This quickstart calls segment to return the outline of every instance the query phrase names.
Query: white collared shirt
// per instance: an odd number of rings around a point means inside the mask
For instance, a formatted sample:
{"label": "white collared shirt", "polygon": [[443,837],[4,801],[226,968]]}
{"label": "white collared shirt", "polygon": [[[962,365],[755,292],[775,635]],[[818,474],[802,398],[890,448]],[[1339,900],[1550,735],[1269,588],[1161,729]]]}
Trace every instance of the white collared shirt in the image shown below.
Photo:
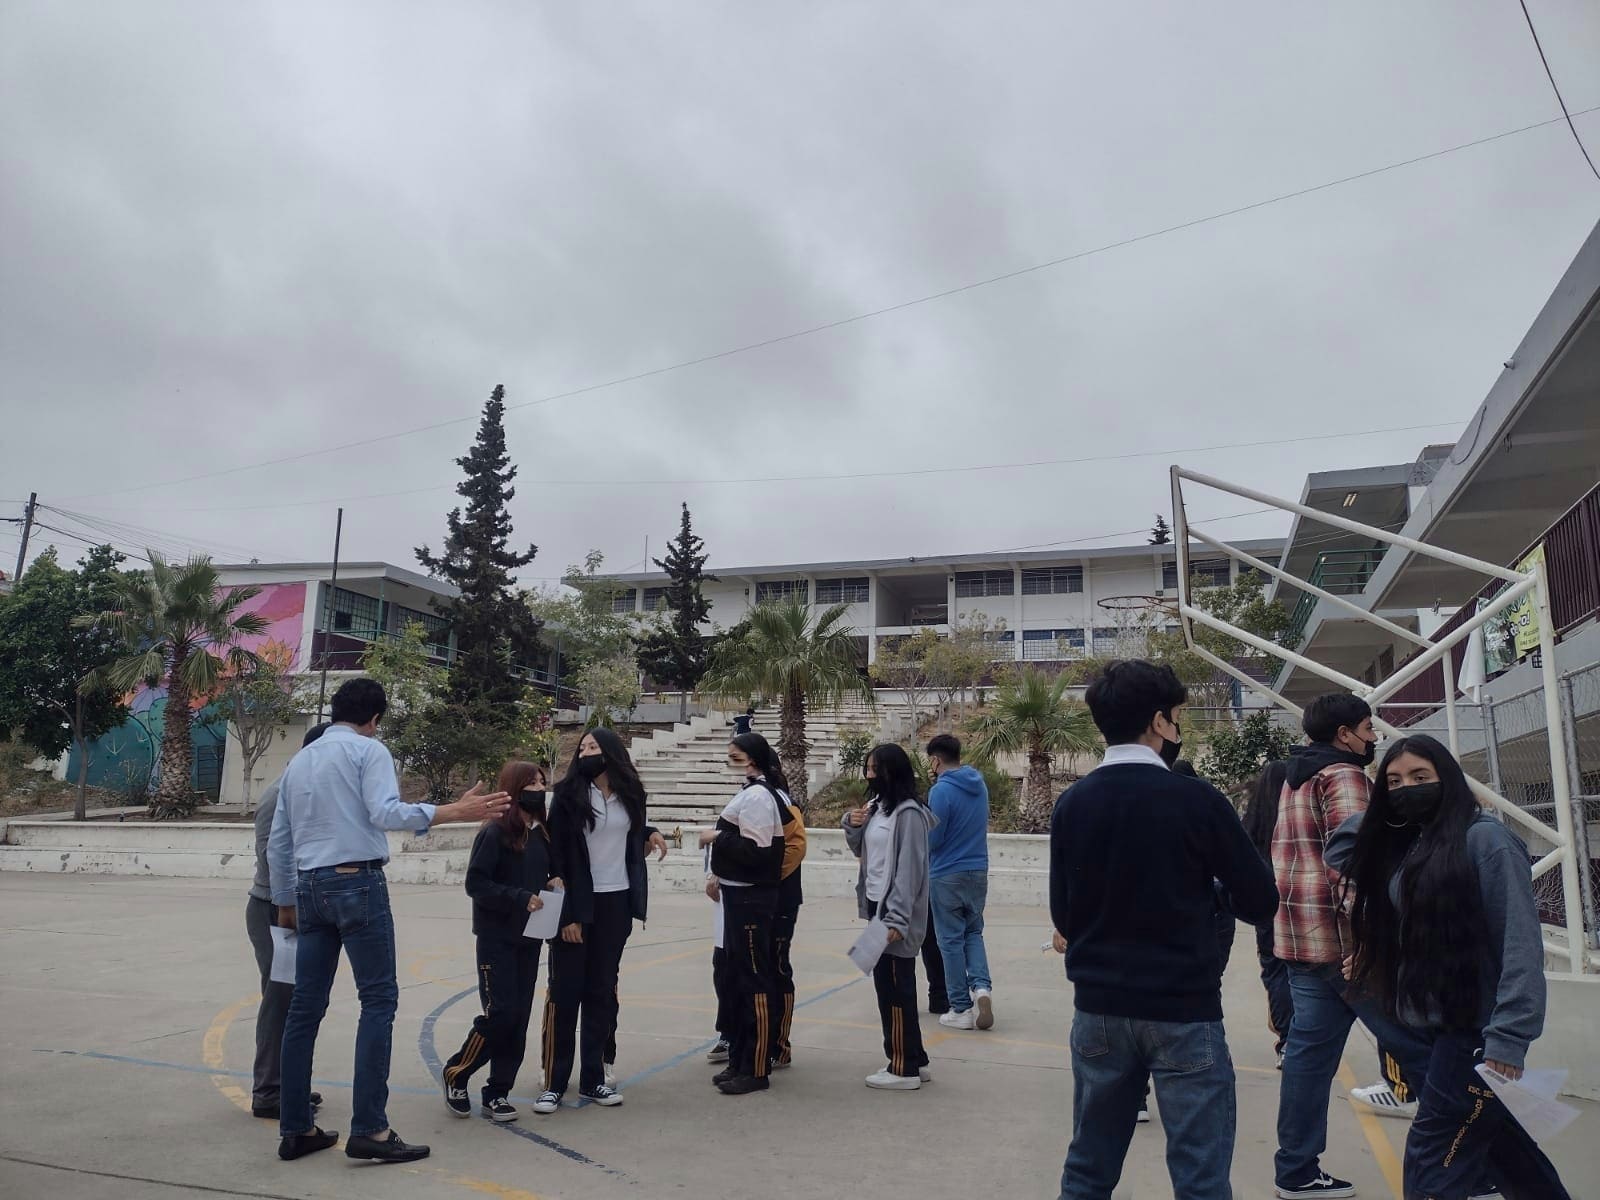
{"label": "white collared shirt", "polygon": [[1142,743],[1130,743],[1108,746],[1099,767],[1133,764],[1154,765],[1169,769],[1158,753]]}

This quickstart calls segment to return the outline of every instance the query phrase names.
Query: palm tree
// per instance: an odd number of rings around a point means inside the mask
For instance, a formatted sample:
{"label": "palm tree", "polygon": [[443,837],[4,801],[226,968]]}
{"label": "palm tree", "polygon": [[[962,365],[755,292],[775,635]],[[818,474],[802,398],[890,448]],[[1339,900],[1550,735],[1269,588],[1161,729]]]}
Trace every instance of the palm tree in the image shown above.
{"label": "palm tree", "polygon": [[261,615],[237,612],[240,605],[260,592],[257,586],[240,587],[221,595],[217,571],[208,558],[196,557],[181,565],[172,564],[151,549],[149,570],[127,574],[119,583],[113,610],[77,619],[82,624],[104,624],[121,638],[129,652],[103,669],[101,680],[124,692],[144,683],[153,687],[165,678],[168,690],[157,788],[150,801],[149,815],[153,820],[184,816],[192,812],[191,700],[210,698],[226,671],[254,667],[257,657],[239,646],[241,638],[264,634],[269,626]]}
{"label": "palm tree", "polygon": [[1086,706],[1064,694],[1070,681],[1065,672],[1052,677],[1030,666],[1000,684],[993,700],[972,726],[974,755],[980,758],[1025,751],[1029,762],[1021,816],[1026,827],[1035,832],[1047,831],[1052,810],[1051,767],[1053,756],[1095,753],[1101,744]]}
{"label": "palm tree", "polygon": [[845,621],[848,605],[836,604],[812,616],[808,606],[799,601],[757,605],[748,616],[748,628],[718,643],[701,687],[713,695],[742,704],[753,698],[778,701],[780,732],[777,749],[791,788],[791,799],[803,809],[808,802],[806,716],[808,706],[835,706],[852,695],[874,703],[873,685],[860,669],[855,642]]}

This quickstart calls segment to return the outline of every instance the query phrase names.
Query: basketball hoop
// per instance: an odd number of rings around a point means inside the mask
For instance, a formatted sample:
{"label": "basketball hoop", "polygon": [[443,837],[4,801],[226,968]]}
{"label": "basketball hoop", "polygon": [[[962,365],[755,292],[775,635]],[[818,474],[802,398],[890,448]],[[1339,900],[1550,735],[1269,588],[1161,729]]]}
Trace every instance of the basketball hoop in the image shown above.
{"label": "basketball hoop", "polygon": [[1162,597],[1145,594],[1127,594],[1105,597],[1096,601],[1097,605],[1107,611],[1120,614],[1131,614],[1155,609],[1170,610],[1172,604]]}

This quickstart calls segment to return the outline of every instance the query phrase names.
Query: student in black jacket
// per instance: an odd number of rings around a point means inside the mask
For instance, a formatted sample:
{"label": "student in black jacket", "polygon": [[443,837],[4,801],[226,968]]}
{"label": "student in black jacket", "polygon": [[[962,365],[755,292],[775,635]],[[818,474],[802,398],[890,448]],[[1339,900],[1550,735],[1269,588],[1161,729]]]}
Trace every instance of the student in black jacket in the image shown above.
{"label": "student in black jacket", "polygon": [[[646,920],[648,891],[645,861],[651,849],[666,857],[666,840],[645,821],[646,794],[624,744],[612,730],[598,727],[583,736],[567,775],[556,784],[549,819],[553,870],[565,883],[560,937],[551,941],[550,979],[543,1021],[545,1089],[533,1106],[536,1113],[554,1113],[559,1107],[577,1057],[581,1060],[579,1088],[581,1098],[602,1106],[621,1105],[624,1096],[604,1081],[604,1053],[616,1030],[620,960],[634,920]],[[582,1014],[581,1045],[577,1035]]]}
{"label": "student in black jacket", "polygon": [[1063,1170],[1060,1196],[1067,1200],[1109,1197],[1119,1179],[1147,1080],[1152,1077],[1167,1138],[1167,1160],[1175,1195],[1227,1197],[1235,1137],[1234,1075],[1222,1024],[1220,951],[1214,922],[1220,896],[1239,918],[1255,925],[1272,917],[1279,901],[1272,875],[1247,837],[1230,803],[1209,784],[1170,771],[1181,750],[1181,714],[1187,691],[1169,666],[1128,660],[1110,664],[1088,688],[1085,701],[1108,746],[1103,763],[1059,797],[1051,821],[1050,899],[1058,947],[1064,949],[1076,1010],[1070,1037],[1074,1092],[1073,1134]]}
{"label": "student in black jacket", "polygon": [[491,1067],[482,1094],[482,1115],[500,1124],[517,1120],[520,1112],[507,1100],[523,1060],[542,943],[522,935],[530,914],[542,908],[539,892],[561,887],[561,880],[551,878],[548,834],[545,827],[546,773],[534,763],[508,761],[500,771],[497,788],[516,799],[506,814],[481,826],[472,848],[465,885],[472,902],[472,928],[477,941],[478,980],[482,1009],[460,1049],[443,1068],[442,1084],[446,1106],[456,1117],[470,1117],[472,1109],[466,1083],[486,1061]]}
{"label": "student in black jacket", "polygon": [[772,1005],[775,988],[772,959],[774,922],[777,914],[785,848],[784,825],[789,816],[786,782],[776,754],[761,735],[749,733],[736,736],[729,745],[728,764],[743,777],[744,787],[723,810],[714,829],[701,833],[700,844],[711,849],[710,865],[724,910],[724,951],[718,1003],[726,995],[729,1028],[721,1031],[729,1042],[729,1065],[713,1079],[723,1094],[742,1095],[769,1088],[770,1065],[776,1056],[780,1020]]}

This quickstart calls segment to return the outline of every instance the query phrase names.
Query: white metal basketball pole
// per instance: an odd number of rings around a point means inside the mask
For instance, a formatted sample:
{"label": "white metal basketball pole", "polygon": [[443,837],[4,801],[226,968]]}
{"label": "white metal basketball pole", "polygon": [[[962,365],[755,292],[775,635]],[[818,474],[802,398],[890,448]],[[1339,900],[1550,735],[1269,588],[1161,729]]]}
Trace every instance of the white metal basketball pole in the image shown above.
{"label": "white metal basketball pole", "polygon": [[[1459,732],[1454,693],[1456,682],[1452,650],[1521,596],[1532,594],[1539,623],[1541,662],[1556,828],[1551,828],[1470,776],[1466,777],[1475,795],[1554,846],[1530,870],[1535,879],[1556,865],[1560,866],[1565,918],[1566,946],[1546,940],[1546,950],[1567,959],[1577,973],[1591,965],[1584,925],[1585,908],[1577,860],[1569,776],[1562,727],[1546,569],[1541,561],[1528,574],[1427,544],[1394,533],[1173,465],[1170,471],[1179,614],[1186,644],[1211,664],[1293,713],[1300,707],[1194,642],[1194,621],[1365,697],[1373,707],[1439,662],[1444,680],[1446,719],[1452,753],[1459,754]],[[1505,581],[1509,585],[1479,611],[1439,641],[1427,640],[1347,600],[1188,527],[1182,485],[1185,480],[1247,499]],[[1190,601],[1190,537],[1241,562],[1328,601],[1361,619],[1422,647],[1416,658],[1374,687],[1282,646],[1262,639],[1195,607]],[[1375,717],[1374,724],[1393,736],[1404,736],[1396,727]]]}

